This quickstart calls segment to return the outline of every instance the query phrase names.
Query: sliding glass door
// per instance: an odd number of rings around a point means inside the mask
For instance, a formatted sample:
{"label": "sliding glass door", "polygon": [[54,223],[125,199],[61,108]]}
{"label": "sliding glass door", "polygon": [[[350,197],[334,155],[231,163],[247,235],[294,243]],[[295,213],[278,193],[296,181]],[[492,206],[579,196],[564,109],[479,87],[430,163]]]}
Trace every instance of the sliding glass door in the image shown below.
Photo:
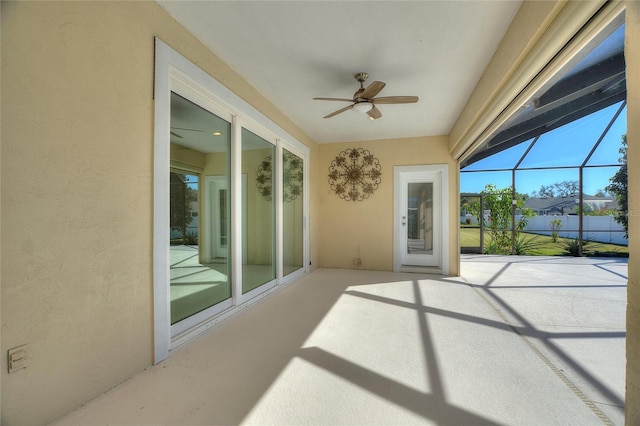
{"label": "sliding glass door", "polygon": [[247,185],[242,191],[247,203],[243,207],[243,213],[247,218],[246,237],[242,243],[246,251],[246,259],[243,263],[242,272],[242,294],[248,293],[276,279],[275,249],[275,207],[274,174],[275,146],[263,138],[248,130],[243,127],[241,136],[242,156],[242,174],[247,176],[256,183],[252,185]]}
{"label": "sliding glass door", "polygon": [[308,149],[285,131],[169,47],[156,39],[154,182],[154,321],[155,361],[167,358],[170,351],[281,286],[308,272],[308,234],[307,217],[308,201],[305,178]]}
{"label": "sliding glass door", "polygon": [[288,275],[304,267],[304,199],[303,195],[304,183],[304,162],[302,158],[283,148],[282,163],[282,211],[283,216],[282,225],[283,243],[282,248],[283,276]]}
{"label": "sliding glass door", "polygon": [[198,316],[210,315],[204,312],[232,298],[229,261],[229,239],[230,227],[229,198],[229,158],[231,138],[231,124],[207,110],[172,92],[171,99],[170,168],[170,316],[172,325],[191,318],[186,324],[198,322]]}

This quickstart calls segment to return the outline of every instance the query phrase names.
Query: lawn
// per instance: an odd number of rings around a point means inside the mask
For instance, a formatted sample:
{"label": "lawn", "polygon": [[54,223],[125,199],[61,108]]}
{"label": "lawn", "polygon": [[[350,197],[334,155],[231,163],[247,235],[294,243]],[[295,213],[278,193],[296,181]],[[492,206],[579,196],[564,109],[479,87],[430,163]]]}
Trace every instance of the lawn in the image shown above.
{"label": "lawn", "polygon": [[[520,235],[531,249],[527,254],[532,255],[545,255],[550,256],[569,255],[569,253],[567,245],[574,241],[560,238],[554,243],[550,236],[527,233],[522,232]],[[602,256],[628,256],[629,252],[628,247],[614,244],[591,242],[583,243],[583,250],[587,255]],[[478,247],[480,239],[480,232],[479,228],[461,226],[460,231],[460,243],[461,247]],[[488,233],[485,233],[485,244],[488,240]]]}

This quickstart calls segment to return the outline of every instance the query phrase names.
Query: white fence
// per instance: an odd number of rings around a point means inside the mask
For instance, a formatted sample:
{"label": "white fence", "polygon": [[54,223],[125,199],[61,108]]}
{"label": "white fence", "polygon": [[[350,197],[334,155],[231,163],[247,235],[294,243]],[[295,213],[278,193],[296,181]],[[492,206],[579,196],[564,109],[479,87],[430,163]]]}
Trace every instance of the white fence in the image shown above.
{"label": "white fence", "polygon": [[[628,241],[624,236],[624,229],[621,224],[617,223],[612,216],[583,216],[583,239],[606,243],[610,243],[622,245],[628,245]],[[550,224],[552,220],[560,220],[562,224],[558,232],[558,236],[562,238],[577,238],[579,226],[577,215],[557,216],[543,216],[530,217],[525,231],[528,232],[550,236],[552,232]],[[473,217],[469,216],[462,216],[459,221],[464,224],[469,217],[472,224],[476,224],[477,220]],[[516,220],[520,220],[520,216],[516,216]]]}
{"label": "white fence", "polygon": [[[628,245],[628,241],[624,236],[624,229],[621,224],[617,223],[612,216],[583,216],[583,239],[596,241],[604,243],[610,243],[622,245]],[[551,226],[550,222],[553,220],[560,220],[562,224],[558,232],[558,237],[571,238],[577,238],[579,226],[579,217],[575,215],[570,215],[566,216],[537,216],[530,218],[525,231],[545,235],[551,235]]]}

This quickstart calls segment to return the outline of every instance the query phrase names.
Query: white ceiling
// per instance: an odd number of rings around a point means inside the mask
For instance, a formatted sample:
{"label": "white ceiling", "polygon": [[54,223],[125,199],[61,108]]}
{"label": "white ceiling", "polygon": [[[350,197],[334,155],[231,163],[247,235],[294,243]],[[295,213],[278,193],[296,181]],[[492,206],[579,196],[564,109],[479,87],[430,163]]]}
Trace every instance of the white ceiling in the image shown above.
{"label": "white ceiling", "polygon": [[[157,1],[162,7],[269,100],[316,142],[323,143],[371,140],[448,134],[521,4],[521,0],[449,1]],[[378,106],[384,117],[371,121],[365,114],[349,111],[328,119],[321,118],[347,103],[312,100],[313,97],[351,98],[359,86],[353,75],[361,70],[370,74],[365,86],[376,80],[387,82],[386,86],[378,96],[415,95],[421,99],[415,104]]]}

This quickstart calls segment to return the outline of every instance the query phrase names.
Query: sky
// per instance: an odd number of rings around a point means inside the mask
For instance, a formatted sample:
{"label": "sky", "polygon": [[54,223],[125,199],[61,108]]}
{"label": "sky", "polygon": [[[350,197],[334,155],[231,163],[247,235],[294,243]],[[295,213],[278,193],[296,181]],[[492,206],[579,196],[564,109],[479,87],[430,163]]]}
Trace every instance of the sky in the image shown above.
{"label": "sky", "polygon": [[[529,194],[540,189],[541,185],[551,185],[558,182],[579,180],[579,171],[577,167],[584,163],[597,141],[622,105],[620,102],[544,134],[537,140],[516,171],[516,192]],[[461,193],[479,193],[488,182],[500,188],[506,188],[511,186],[512,169],[522,157],[534,140],[529,140],[492,156],[479,161],[461,170],[460,189]],[[621,141],[622,135],[626,134],[626,107],[625,107],[585,164],[583,171],[583,193],[592,195],[609,185],[609,180],[616,172],[619,167],[591,167],[596,166],[619,164]],[[544,170],[525,170],[540,167],[564,167]],[[478,172],[483,170],[505,170],[494,172]]]}

